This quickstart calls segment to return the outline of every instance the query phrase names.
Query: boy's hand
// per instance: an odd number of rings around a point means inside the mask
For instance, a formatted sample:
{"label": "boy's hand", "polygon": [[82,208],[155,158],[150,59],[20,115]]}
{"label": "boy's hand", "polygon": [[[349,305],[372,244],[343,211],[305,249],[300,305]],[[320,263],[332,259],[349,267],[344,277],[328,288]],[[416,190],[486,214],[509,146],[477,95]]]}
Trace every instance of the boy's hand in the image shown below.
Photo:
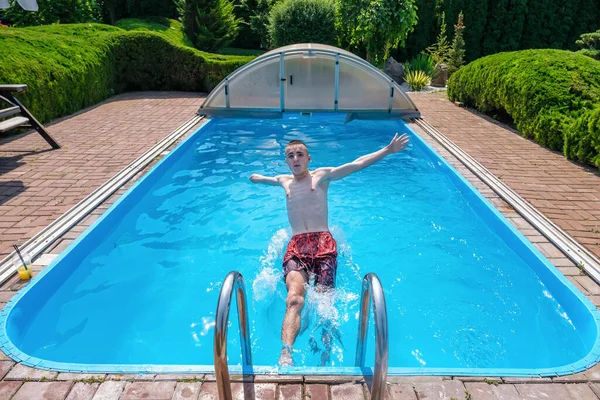
{"label": "boy's hand", "polygon": [[255,183],[259,180],[261,176],[258,174],[254,174],[250,176],[250,178],[251,182]]}
{"label": "boy's hand", "polygon": [[391,154],[404,150],[409,141],[409,137],[405,134],[404,134],[399,137],[397,132],[394,137],[388,146],[387,146]]}

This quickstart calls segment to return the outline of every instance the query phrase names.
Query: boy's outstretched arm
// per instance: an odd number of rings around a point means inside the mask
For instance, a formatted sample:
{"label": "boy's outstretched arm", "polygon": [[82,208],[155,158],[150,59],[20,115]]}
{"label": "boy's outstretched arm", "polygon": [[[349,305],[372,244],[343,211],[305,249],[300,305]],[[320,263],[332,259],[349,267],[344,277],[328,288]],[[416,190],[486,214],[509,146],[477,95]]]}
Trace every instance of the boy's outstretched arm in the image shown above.
{"label": "boy's outstretched arm", "polygon": [[328,180],[329,181],[341,179],[351,174],[359,171],[375,163],[388,155],[396,153],[405,149],[409,141],[408,135],[404,134],[399,137],[397,132],[390,144],[380,150],[364,156],[360,157],[354,161],[338,167],[330,168],[324,168],[325,174],[321,180],[322,181]]}
{"label": "boy's outstretched arm", "polygon": [[280,183],[279,176],[273,177],[268,177],[258,174],[254,174],[250,176],[250,178],[251,182],[256,183],[264,184],[273,186],[277,186],[281,184]]}

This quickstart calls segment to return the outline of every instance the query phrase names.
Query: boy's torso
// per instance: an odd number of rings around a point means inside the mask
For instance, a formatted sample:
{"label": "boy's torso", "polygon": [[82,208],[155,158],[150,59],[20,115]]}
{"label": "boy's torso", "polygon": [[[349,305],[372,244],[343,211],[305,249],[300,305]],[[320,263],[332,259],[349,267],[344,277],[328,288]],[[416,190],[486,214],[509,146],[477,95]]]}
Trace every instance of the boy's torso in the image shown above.
{"label": "boy's torso", "polygon": [[329,231],[328,224],[328,208],[327,195],[329,182],[316,184],[314,190],[312,190],[313,182],[316,178],[314,172],[309,174],[304,178],[297,180],[291,175],[282,181],[282,185],[286,193],[286,201],[288,217],[293,235],[310,232],[318,232]]}

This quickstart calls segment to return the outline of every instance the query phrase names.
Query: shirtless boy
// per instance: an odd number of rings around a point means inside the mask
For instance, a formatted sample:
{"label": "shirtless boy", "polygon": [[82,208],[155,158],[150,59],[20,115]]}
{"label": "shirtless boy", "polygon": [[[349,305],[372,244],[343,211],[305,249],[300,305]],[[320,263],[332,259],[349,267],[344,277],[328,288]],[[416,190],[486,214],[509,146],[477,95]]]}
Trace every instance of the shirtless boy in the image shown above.
{"label": "shirtless boy", "polygon": [[408,136],[396,134],[389,145],[378,151],[361,157],[352,162],[336,167],[319,168],[313,171],[308,171],[308,165],[311,159],[307,147],[302,141],[296,140],[289,142],[285,150],[286,162],[293,175],[279,175],[271,178],[254,173],[249,179],[254,183],[260,183],[273,186],[280,186],[285,190],[288,216],[293,235],[288,245],[283,260],[283,275],[288,292],[286,303],[286,311],[282,328],[282,337],[283,347],[280,359],[280,365],[292,365],[291,350],[300,329],[300,315],[304,305],[305,285],[308,281],[308,274],[315,274],[316,289],[322,291],[334,287],[337,267],[337,245],[329,230],[327,193],[330,181],[338,180],[372,165],[386,156],[404,150],[409,141]]}

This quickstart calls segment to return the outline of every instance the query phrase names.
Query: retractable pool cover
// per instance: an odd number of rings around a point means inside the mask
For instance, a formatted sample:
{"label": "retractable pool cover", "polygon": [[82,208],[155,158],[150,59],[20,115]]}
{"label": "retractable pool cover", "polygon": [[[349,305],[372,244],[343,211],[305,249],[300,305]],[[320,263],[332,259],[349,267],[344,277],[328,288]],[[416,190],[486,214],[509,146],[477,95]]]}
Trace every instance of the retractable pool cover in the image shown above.
{"label": "retractable pool cover", "polygon": [[270,51],[239,68],[228,76],[213,89],[200,108],[198,114],[216,117],[237,117],[280,118],[283,112],[329,112],[348,113],[347,121],[354,119],[391,119],[420,117],[420,113],[410,99],[391,78],[369,63],[354,54],[332,46],[319,44],[295,44]]}

